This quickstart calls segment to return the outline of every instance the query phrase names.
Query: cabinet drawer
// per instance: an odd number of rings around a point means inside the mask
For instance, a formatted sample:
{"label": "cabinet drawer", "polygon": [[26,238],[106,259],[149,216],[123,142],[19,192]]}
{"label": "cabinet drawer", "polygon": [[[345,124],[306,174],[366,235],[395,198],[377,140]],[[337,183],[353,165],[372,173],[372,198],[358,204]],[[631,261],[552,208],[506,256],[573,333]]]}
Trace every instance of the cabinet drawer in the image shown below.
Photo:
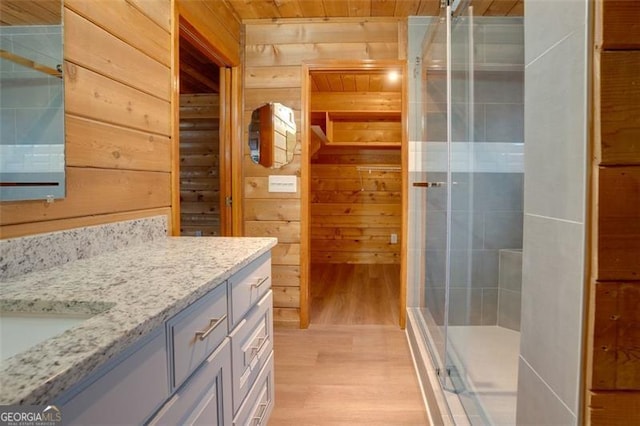
{"label": "cabinet drawer", "polygon": [[264,296],[271,286],[271,262],[270,253],[266,253],[232,276],[229,280],[229,286],[231,294],[231,302],[230,307],[232,320],[231,321],[231,329],[235,326],[249,310],[260,298]]}
{"label": "cabinet drawer", "polygon": [[259,375],[257,381],[239,410],[233,422],[233,426],[251,426],[266,425],[273,409],[274,405],[274,379],[273,354],[271,354]]}
{"label": "cabinet drawer", "polygon": [[225,285],[220,285],[174,317],[167,321],[167,334],[169,343],[170,365],[172,389],[178,388],[200,364],[206,358],[213,352],[226,336],[228,332],[227,307],[227,289]]}
{"label": "cabinet drawer", "polygon": [[218,425],[229,425],[232,418],[231,406],[228,401],[231,395],[231,352],[229,339],[225,339],[215,352],[210,356],[196,372],[176,393],[163,407],[151,421],[148,425],[178,425],[195,424]]}
{"label": "cabinet drawer", "polygon": [[234,413],[237,411],[256,379],[262,367],[271,353],[273,348],[272,296],[272,291],[268,292],[239,324],[231,335],[233,363],[233,403]]}
{"label": "cabinet drawer", "polygon": [[166,339],[163,327],[151,333],[150,339],[136,344],[77,386],[73,388],[70,394],[64,395],[53,403],[60,407],[64,417],[64,424],[75,425],[95,424],[100,422],[112,424],[142,424],[164,402],[169,395],[167,363]]}

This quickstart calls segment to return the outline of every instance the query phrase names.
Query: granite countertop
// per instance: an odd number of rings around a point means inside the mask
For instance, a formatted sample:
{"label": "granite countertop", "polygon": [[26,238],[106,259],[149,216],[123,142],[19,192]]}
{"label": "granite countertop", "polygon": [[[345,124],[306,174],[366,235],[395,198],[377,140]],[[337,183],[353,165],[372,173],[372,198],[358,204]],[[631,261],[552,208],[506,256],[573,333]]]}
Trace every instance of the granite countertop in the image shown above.
{"label": "granite countertop", "polygon": [[142,336],[160,326],[169,318],[212,289],[275,245],[277,240],[273,238],[189,237],[168,237],[84,259],[74,261],[58,267],[6,279],[0,285],[0,311],[78,313],[95,315],[72,328],[0,363],[0,405],[19,404],[41,405],[47,404]]}

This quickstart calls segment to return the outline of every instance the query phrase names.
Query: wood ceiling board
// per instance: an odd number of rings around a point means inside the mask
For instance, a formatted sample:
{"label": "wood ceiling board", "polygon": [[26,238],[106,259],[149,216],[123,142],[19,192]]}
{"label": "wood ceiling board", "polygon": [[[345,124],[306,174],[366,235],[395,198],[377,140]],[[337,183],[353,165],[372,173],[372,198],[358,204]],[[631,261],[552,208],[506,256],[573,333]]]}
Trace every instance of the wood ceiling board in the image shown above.
{"label": "wood ceiling board", "polygon": [[489,7],[486,12],[488,14],[492,16],[504,16],[508,15],[510,11],[518,2],[518,0],[494,0]]}
{"label": "wood ceiling board", "polygon": [[354,31],[347,26],[346,30],[342,22],[297,22],[255,23],[246,27],[245,45],[269,45],[309,43],[319,44],[324,43],[365,43],[380,42],[384,43],[397,42],[398,38],[398,22],[374,20],[359,23],[358,31]]}
{"label": "wood ceiling board", "polygon": [[275,2],[279,15],[283,16],[295,18],[299,18],[304,17],[303,10],[302,12],[301,4],[304,3],[297,0],[278,0]]}
{"label": "wood ceiling board", "polygon": [[[268,16],[275,18],[280,18],[282,17],[278,8],[274,1],[252,1],[251,3],[255,9],[256,13],[259,17]],[[289,7],[290,11],[293,8]]]}
{"label": "wood ceiling board", "polygon": [[387,77],[387,70],[381,72],[373,71],[363,72],[341,71],[317,72],[312,72],[311,77],[314,92],[400,92],[401,88],[401,80],[394,82],[390,81]]}
{"label": "wood ceiling board", "polygon": [[313,17],[326,16],[324,6],[322,1],[304,1],[300,2],[300,8],[304,17],[312,18]]}
{"label": "wood ceiling board", "polygon": [[356,87],[356,91],[369,91],[370,83],[370,77],[369,75],[361,74],[357,74],[359,75],[355,75]]}
{"label": "wood ceiling board", "polygon": [[349,6],[347,0],[322,0],[326,17],[349,17]]}
{"label": "wood ceiling board", "polygon": [[267,18],[267,16],[260,16],[252,5],[252,4],[244,0],[225,0],[232,10],[242,19],[252,19]]}
{"label": "wood ceiling board", "polygon": [[199,50],[185,39],[181,37],[180,42],[180,92],[184,94],[205,93],[219,93],[219,67]]}
{"label": "wood ceiling board", "polygon": [[371,17],[371,0],[347,0],[349,9],[349,17]]}
{"label": "wood ceiling board", "polygon": [[219,93],[219,85],[217,81],[209,77],[208,73],[204,72],[192,67],[186,63],[181,63],[180,68],[180,93],[183,94],[212,93],[210,92]]}
{"label": "wood ceiling board", "polygon": [[357,91],[356,86],[355,75],[351,74],[344,74],[346,75],[342,75],[342,83],[343,89],[344,91],[353,92]]}
{"label": "wood ceiling board", "polygon": [[383,90],[383,82],[386,78],[386,76],[378,74],[371,74],[370,77],[369,88],[368,92],[382,92]]}
{"label": "wood ceiling board", "polygon": [[[249,0],[225,0],[242,20],[262,19],[297,18],[369,18],[378,17],[403,19],[409,16],[438,16],[440,11],[440,0]],[[501,16],[522,16],[523,11],[522,0],[473,0],[476,16],[488,16],[492,15]]]}
{"label": "wood ceiling board", "polygon": [[380,17],[389,16],[395,16],[395,12],[397,0],[372,0],[371,5],[371,15]]}
{"label": "wood ceiling board", "polygon": [[420,4],[420,0],[406,0],[402,1],[396,1],[396,7],[394,12],[394,16],[403,17],[409,16],[413,16],[417,15],[419,8]]}
{"label": "wood ceiling board", "polygon": [[327,74],[312,74],[312,80],[314,84],[317,89],[316,91],[324,92],[328,92],[331,91],[331,87],[328,79]]}
{"label": "wood ceiling board", "polygon": [[508,16],[524,16],[524,0],[519,0],[508,13]]}
{"label": "wood ceiling board", "polygon": [[344,92],[344,88],[342,83],[342,79],[340,74],[336,74],[332,73],[331,74],[327,74],[327,79],[329,83],[330,91],[333,92]]}
{"label": "wood ceiling board", "polygon": [[440,0],[422,0],[418,9],[418,16],[438,16],[440,9]]}
{"label": "wood ceiling board", "polygon": [[481,16],[485,14],[488,10],[494,0],[472,0],[471,4],[474,8],[474,15],[477,16]]}

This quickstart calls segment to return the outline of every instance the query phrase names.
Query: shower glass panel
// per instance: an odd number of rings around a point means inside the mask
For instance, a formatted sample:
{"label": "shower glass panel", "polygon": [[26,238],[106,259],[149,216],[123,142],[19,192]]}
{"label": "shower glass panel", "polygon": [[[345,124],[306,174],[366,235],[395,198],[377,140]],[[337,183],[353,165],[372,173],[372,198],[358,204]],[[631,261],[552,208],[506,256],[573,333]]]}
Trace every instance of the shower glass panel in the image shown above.
{"label": "shower glass panel", "polygon": [[414,98],[415,118],[423,133],[417,132],[415,169],[412,175],[412,201],[417,234],[423,236],[416,241],[415,251],[421,255],[415,270],[415,289],[409,289],[416,299],[408,309],[411,325],[421,332],[445,397],[448,413],[458,423],[463,416],[471,425],[515,424],[519,343],[523,189],[523,109],[524,87],[523,74],[524,47],[522,18],[473,17],[473,7],[463,7],[452,14],[449,8],[428,24],[423,38],[416,37],[417,49]]}
{"label": "shower glass panel", "polygon": [[419,195],[424,211],[424,238],[423,242],[424,282],[420,297],[421,317],[428,335],[426,340],[442,386],[447,386],[445,373],[447,312],[447,303],[448,245],[450,241],[447,224],[448,218],[447,176],[448,170],[448,145],[449,111],[448,107],[447,68],[448,57],[447,42],[450,35],[448,22],[451,16],[443,14],[433,24],[423,43],[420,73],[420,103],[422,122],[423,159],[425,163],[422,170],[421,179],[413,184]]}
{"label": "shower glass panel", "polygon": [[472,346],[470,337],[474,332],[474,326],[483,324],[483,301],[489,301],[490,294],[485,295],[483,288],[479,287],[477,269],[484,259],[478,236],[482,228],[478,219],[474,197],[475,177],[475,142],[474,125],[475,113],[474,90],[474,68],[475,36],[473,8],[468,7],[451,18],[448,73],[450,121],[448,135],[448,192],[451,202],[448,207],[449,214],[448,231],[451,236],[449,251],[449,276],[447,292],[448,305],[446,347],[446,371],[449,384],[448,389],[456,393],[467,415],[473,424],[489,424],[481,405],[477,399],[471,370],[465,356],[477,349]]}

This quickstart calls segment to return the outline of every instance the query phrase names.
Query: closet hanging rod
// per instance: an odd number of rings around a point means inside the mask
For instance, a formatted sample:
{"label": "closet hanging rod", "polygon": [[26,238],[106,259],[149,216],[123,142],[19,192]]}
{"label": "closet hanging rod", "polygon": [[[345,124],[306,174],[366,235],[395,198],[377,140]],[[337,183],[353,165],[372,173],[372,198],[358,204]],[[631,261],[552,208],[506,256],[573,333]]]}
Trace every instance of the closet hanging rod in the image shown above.
{"label": "closet hanging rod", "polygon": [[357,166],[357,168],[356,168],[358,172],[369,171],[369,172],[374,171],[382,171],[397,172],[401,172],[401,169],[402,170],[400,166]]}

